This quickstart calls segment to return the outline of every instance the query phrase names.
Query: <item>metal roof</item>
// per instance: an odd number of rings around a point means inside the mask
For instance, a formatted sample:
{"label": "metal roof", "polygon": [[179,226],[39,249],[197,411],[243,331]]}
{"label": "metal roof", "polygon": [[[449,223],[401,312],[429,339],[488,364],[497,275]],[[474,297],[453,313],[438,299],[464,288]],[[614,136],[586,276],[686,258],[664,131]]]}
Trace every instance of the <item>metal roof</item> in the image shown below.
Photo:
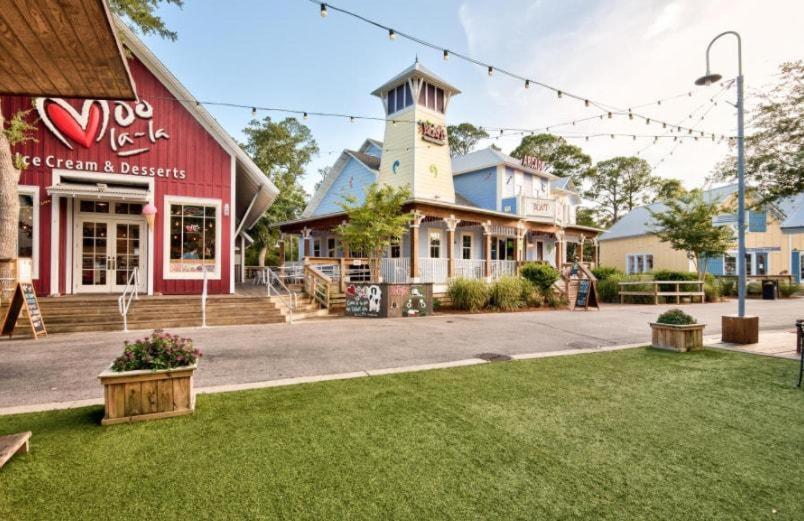
{"label": "metal roof", "polygon": [[452,158],[452,169],[453,175],[458,175],[500,165],[505,165],[526,172],[539,175],[551,179],[557,179],[557,175],[533,169],[522,165],[521,160],[517,159],[491,147],[483,149],[474,151],[462,156],[456,156]]}
{"label": "metal roof", "polygon": [[779,207],[785,216],[780,228],[785,232],[804,232],[804,193],[800,193],[796,196],[787,198],[780,202]]}
{"label": "metal roof", "polygon": [[416,62],[376,89],[371,94],[375,96],[382,96],[383,92],[398,85],[408,78],[414,77],[418,78],[422,78],[434,85],[439,87],[452,94],[460,94],[460,90],[450,84],[421,64],[417,58]]}
{"label": "metal roof", "polygon": [[[667,206],[662,203],[654,203],[649,205],[637,207],[622,217],[610,228],[599,237],[599,241],[611,240],[644,235],[651,234],[654,221],[651,212],[660,212],[666,210]],[[737,191],[737,184],[732,184],[703,191],[704,199],[708,202],[719,202],[724,200]]]}

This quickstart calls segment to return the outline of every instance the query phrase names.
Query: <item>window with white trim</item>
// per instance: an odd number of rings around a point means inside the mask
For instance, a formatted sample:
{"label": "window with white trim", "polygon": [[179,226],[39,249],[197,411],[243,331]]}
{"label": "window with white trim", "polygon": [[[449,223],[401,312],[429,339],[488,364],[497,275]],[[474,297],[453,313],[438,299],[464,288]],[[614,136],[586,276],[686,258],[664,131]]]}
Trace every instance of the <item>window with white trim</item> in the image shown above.
{"label": "window with white trim", "polygon": [[653,270],[653,254],[628,254],[626,257],[626,274],[632,274],[645,273]]}
{"label": "window with white trim", "polygon": [[430,256],[432,258],[441,258],[441,236],[440,232],[431,232],[429,236]]}
{"label": "window with white trim", "polygon": [[399,238],[391,240],[390,249],[390,258],[401,258],[401,242]]}
{"label": "window with white trim", "polygon": [[472,236],[469,234],[463,234],[462,237],[462,259],[472,259]]}
{"label": "window with white trim", "polygon": [[220,274],[220,205],[196,202],[189,200],[167,202],[167,207],[169,223],[169,232],[166,240],[169,259],[166,277],[183,278],[198,278],[190,275],[203,273],[205,271]]}
{"label": "window with white trim", "polygon": [[18,230],[18,258],[32,258],[32,278],[38,279],[38,271],[39,257],[38,253],[39,221],[39,197],[38,199],[39,188],[35,186],[18,186],[19,209]]}
{"label": "window with white trim", "polygon": [[331,258],[336,257],[337,255],[337,248],[336,239],[334,238],[328,238],[327,241],[327,256]]}
{"label": "window with white trim", "polygon": [[737,259],[736,255],[726,254],[724,257],[724,275],[733,276],[737,275]]}

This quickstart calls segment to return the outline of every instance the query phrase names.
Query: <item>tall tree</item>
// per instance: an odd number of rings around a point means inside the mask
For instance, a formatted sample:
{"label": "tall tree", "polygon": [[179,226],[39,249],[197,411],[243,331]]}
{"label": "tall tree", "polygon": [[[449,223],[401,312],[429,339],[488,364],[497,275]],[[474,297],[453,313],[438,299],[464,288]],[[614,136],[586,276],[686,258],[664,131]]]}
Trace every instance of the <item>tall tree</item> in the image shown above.
{"label": "tall tree", "polygon": [[259,265],[264,266],[269,249],[278,241],[279,232],[271,227],[272,224],[298,218],[305,206],[307,196],[299,180],[304,176],[306,166],[319,150],[309,128],[294,118],[287,118],[279,122],[273,122],[269,116],[261,120],[252,120],[244,130],[246,142],[241,146],[279,190],[279,195],[267,212],[254,227],[255,246],[259,251]]}
{"label": "tall tree", "polygon": [[661,201],[674,198],[682,194],[686,191],[681,180],[673,178],[659,178],[657,177],[654,184],[656,192],[654,199],[654,202]]}
{"label": "tall tree", "polygon": [[181,8],[183,5],[183,0],[109,0],[109,5],[112,12],[125,20],[133,29],[138,30],[144,35],[155,34],[163,38],[175,41],[177,37],[177,33],[168,29],[164,21],[156,12],[161,4],[172,4]]}
{"label": "tall tree", "polygon": [[608,225],[615,223],[620,217],[634,208],[649,201],[656,188],[655,178],[651,173],[650,165],[642,158],[621,156],[596,163],[594,173],[589,178],[588,188],[584,190],[583,196],[597,203],[599,212],[604,223]]}
{"label": "tall tree", "polygon": [[[780,67],[779,82],[769,90],[758,94],[759,102],[751,112],[750,128],[754,130],[745,139],[745,168],[746,180],[756,188],[759,195],[757,203],[772,202],[804,191],[804,61],[784,62]],[[733,152],[736,143],[732,144],[732,154],[716,167],[713,178],[718,181],[731,181],[736,179],[737,173],[736,157]]]}
{"label": "tall tree", "polygon": [[465,122],[455,126],[447,126],[448,142],[451,156],[461,155],[465,155],[472,151],[480,140],[489,137],[488,133],[481,128],[476,127],[470,123]]}
{"label": "tall tree", "polygon": [[658,212],[651,212],[654,221],[653,230],[661,241],[670,243],[674,249],[686,252],[687,257],[694,262],[700,281],[705,277],[707,259],[723,256],[733,244],[734,234],[731,227],[713,225],[713,220],[721,211],[720,205],[715,202],[709,203],[704,199],[702,190],[696,189],[665,201],[666,210]]}
{"label": "tall tree", "polygon": [[525,156],[535,156],[544,161],[546,171],[561,177],[571,177],[576,186],[581,186],[584,180],[592,174],[592,159],[579,147],[569,143],[562,137],[549,134],[525,135],[518,146],[510,155],[520,159]]}
{"label": "tall tree", "polygon": [[351,252],[361,252],[368,256],[372,280],[378,280],[380,273],[380,262],[385,251],[394,240],[399,240],[407,230],[412,217],[411,213],[402,211],[404,202],[410,197],[411,192],[408,187],[379,186],[375,182],[367,188],[364,202],[360,205],[354,196],[345,197],[341,205],[348,217],[348,221],[338,226],[337,231],[341,241]]}

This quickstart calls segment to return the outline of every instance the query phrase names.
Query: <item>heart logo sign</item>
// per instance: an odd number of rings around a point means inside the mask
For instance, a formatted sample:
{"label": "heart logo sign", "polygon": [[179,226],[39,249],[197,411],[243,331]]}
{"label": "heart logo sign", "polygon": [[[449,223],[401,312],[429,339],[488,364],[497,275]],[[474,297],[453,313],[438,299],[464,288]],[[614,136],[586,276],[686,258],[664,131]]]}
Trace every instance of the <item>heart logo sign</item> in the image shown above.
{"label": "heart logo sign", "polygon": [[80,112],[71,105],[62,99],[56,98],[37,98],[35,105],[40,118],[45,125],[54,135],[60,141],[71,150],[73,149],[71,142],[77,143],[85,148],[89,148],[103,137],[108,121],[109,111],[107,102],[100,100],[88,100],[84,101]]}

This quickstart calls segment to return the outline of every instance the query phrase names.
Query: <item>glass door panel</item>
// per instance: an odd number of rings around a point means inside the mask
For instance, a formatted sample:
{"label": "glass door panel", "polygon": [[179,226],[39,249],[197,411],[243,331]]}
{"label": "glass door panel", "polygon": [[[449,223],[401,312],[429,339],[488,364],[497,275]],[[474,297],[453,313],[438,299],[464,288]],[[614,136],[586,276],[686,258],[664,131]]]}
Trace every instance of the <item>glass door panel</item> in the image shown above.
{"label": "glass door panel", "polygon": [[82,232],[81,255],[81,284],[86,287],[95,288],[99,290],[104,290],[108,286],[107,270],[109,259],[107,255],[108,232],[106,223],[100,222],[84,222],[81,228]]}
{"label": "glass door panel", "polygon": [[116,228],[115,274],[115,285],[125,287],[128,283],[129,279],[134,268],[140,268],[141,264],[141,223],[117,223]]}

